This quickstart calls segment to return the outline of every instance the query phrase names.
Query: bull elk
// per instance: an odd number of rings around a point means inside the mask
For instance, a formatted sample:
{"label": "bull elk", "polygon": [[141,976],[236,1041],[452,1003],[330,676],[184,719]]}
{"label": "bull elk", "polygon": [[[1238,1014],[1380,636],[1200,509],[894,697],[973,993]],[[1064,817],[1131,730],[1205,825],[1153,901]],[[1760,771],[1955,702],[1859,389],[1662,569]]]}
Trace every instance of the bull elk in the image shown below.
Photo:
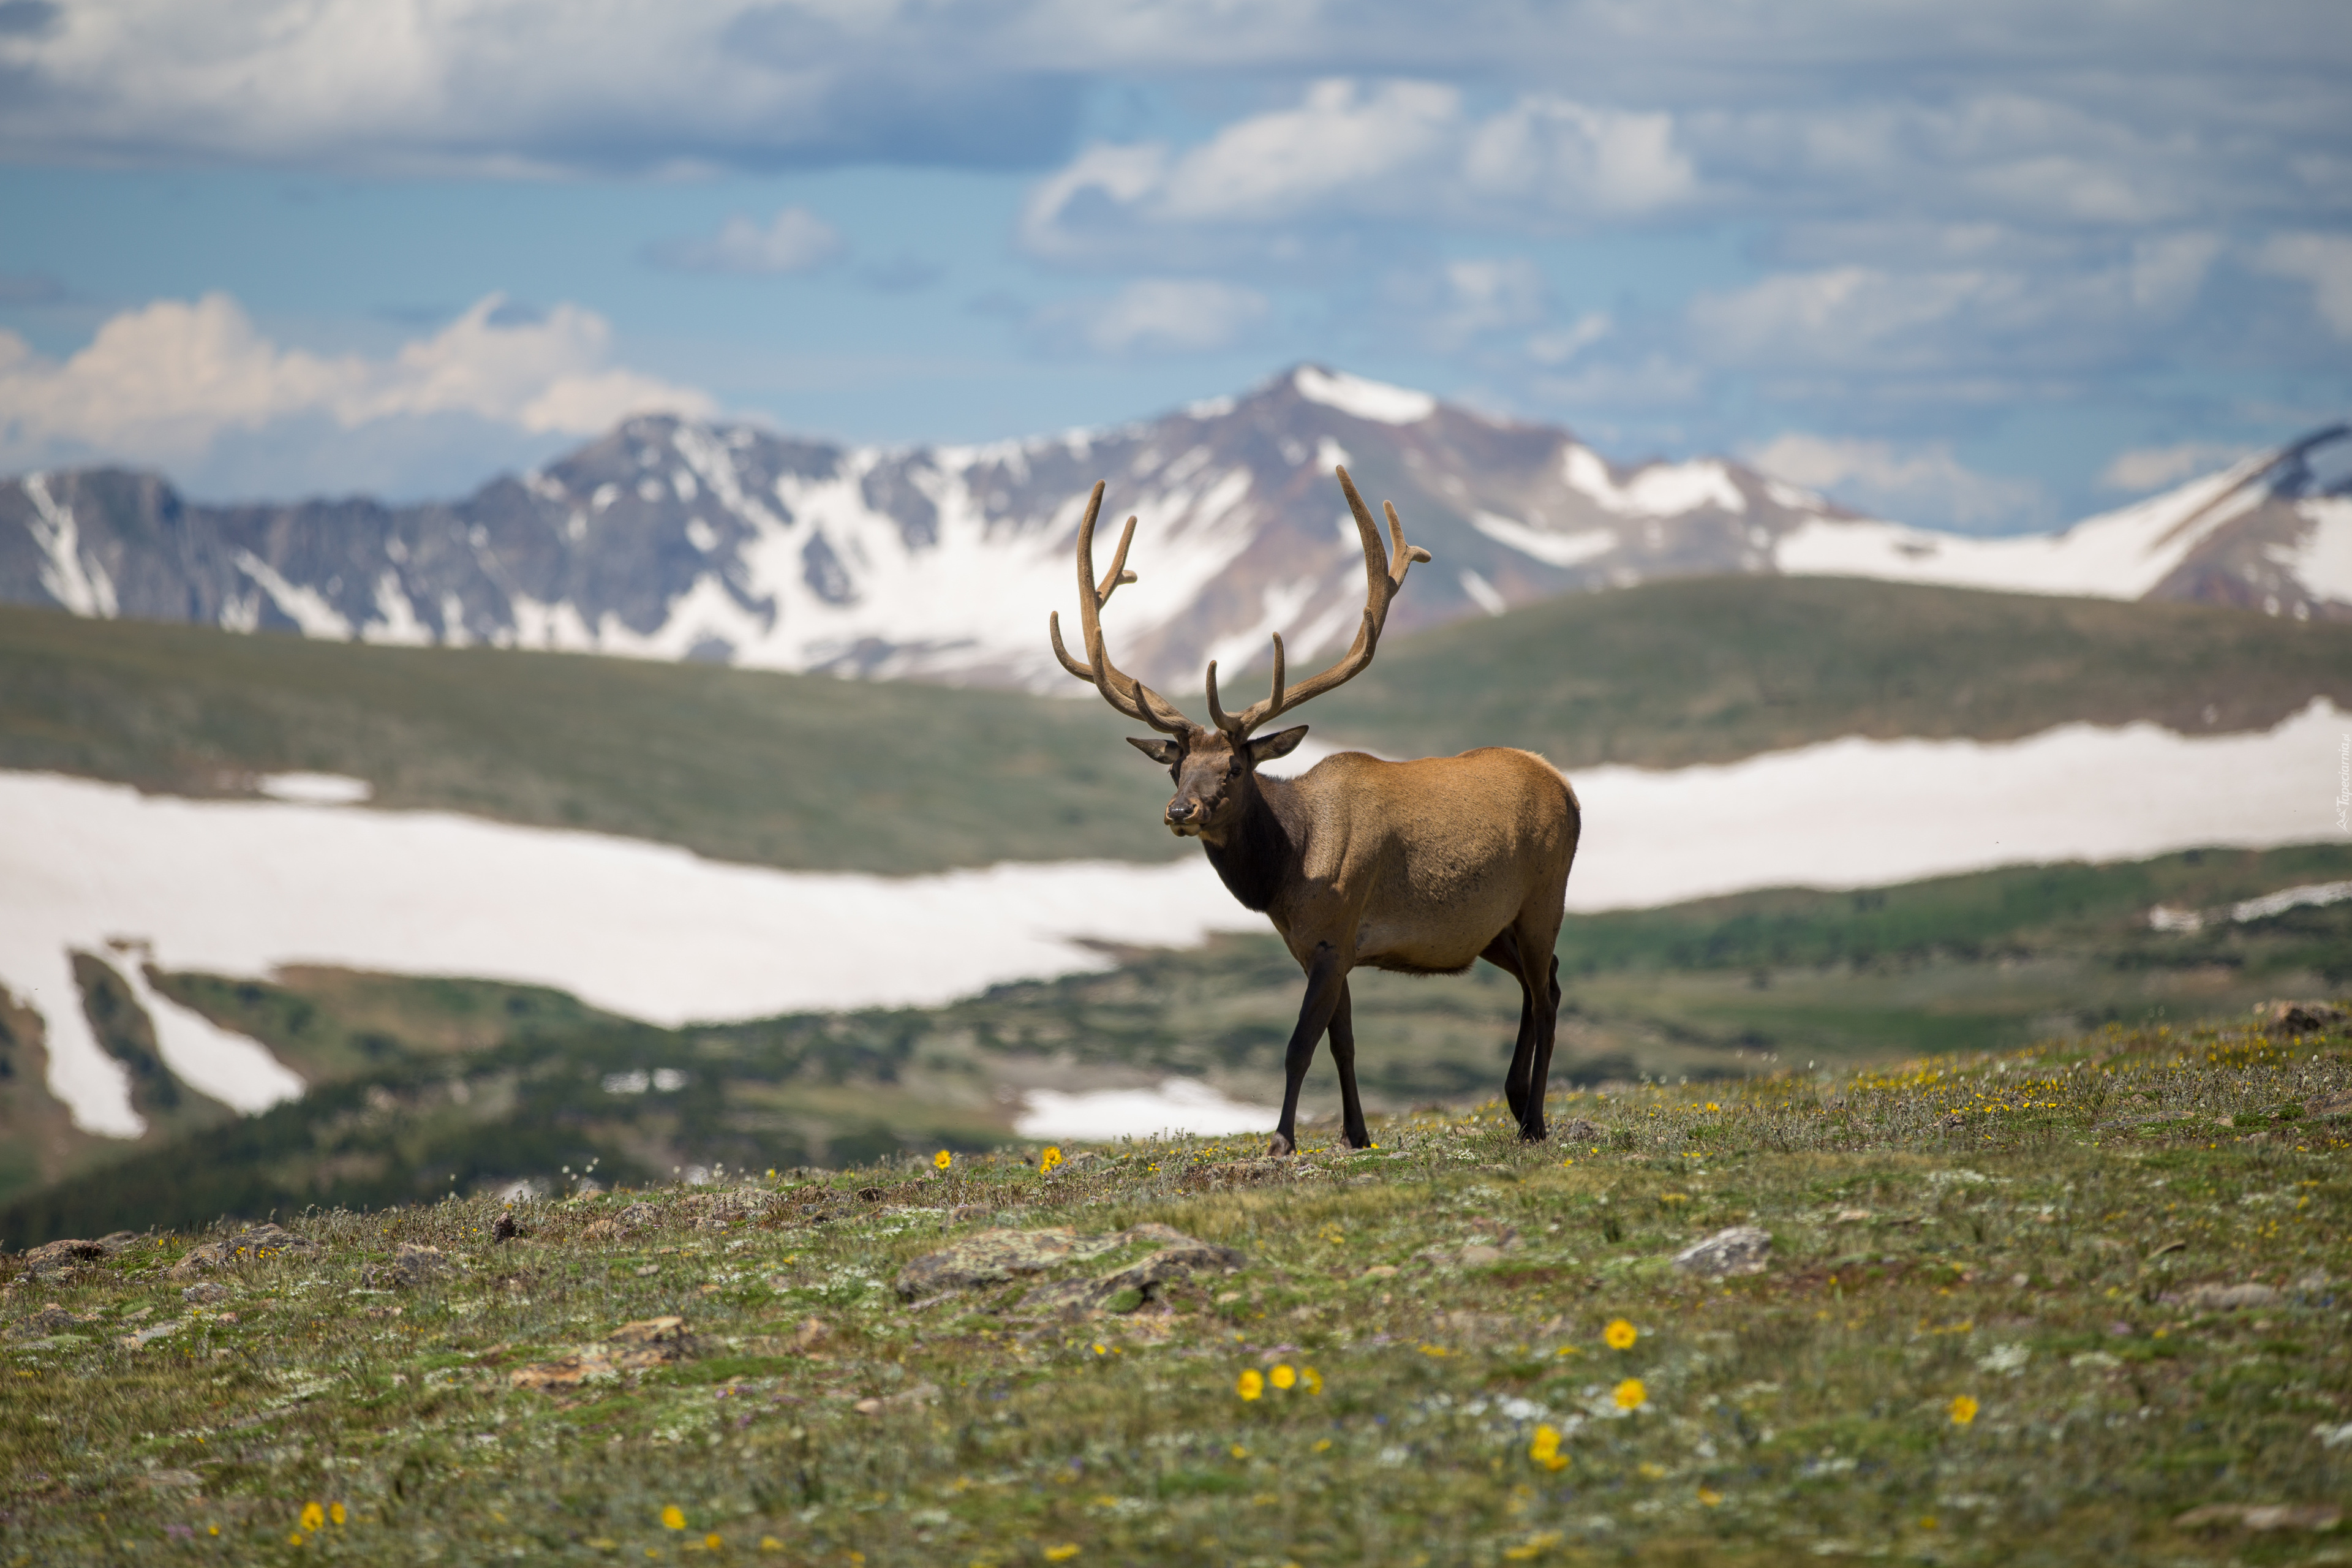
{"label": "bull elk", "polygon": [[1391,550],[1344,468],[1336,470],[1361,540],[1367,601],[1353,643],[1339,661],[1306,682],[1287,684],[1282,637],[1273,637],[1272,694],[1234,715],[1221,707],[1214,660],[1206,667],[1207,728],[1110,662],[1099,614],[1118,586],[1138,580],[1126,564],[1137,521],[1129,518],[1108,573],[1095,580],[1092,542],[1105,487],[1095,485],[1076,536],[1083,663],[1065,647],[1056,614],[1048,620],[1053,648],[1066,670],[1093,685],[1114,710],[1160,732],[1128,742],[1169,769],[1176,786],[1164,822],[1176,835],[1199,838],[1223,883],[1244,907],[1265,913],[1307,976],[1306,994],[1286,1054],[1286,1089],[1270,1152],[1292,1152],[1301,1086],[1319,1039],[1328,1032],[1342,1093],[1344,1137],[1358,1149],[1370,1142],[1356,1085],[1349,973],[1360,964],[1403,973],[1462,973],[1481,957],[1517,979],[1523,992],[1520,1023],[1504,1091],[1525,1140],[1545,1138],[1544,1102],[1560,997],[1554,951],[1580,826],[1580,804],[1566,779],[1540,756],[1520,750],[1485,747],[1453,757],[1388,763],[1360,752],[1337,752],[1294,780],[1258,775],[1258,766],[1292,752],[1307,734],[1304,724],[1255,737],[1258,727],[1354,678],[1371,663],[1390,605],[1412,563],[1431,555],[1406,542],[1393,504],[1384,504]]}

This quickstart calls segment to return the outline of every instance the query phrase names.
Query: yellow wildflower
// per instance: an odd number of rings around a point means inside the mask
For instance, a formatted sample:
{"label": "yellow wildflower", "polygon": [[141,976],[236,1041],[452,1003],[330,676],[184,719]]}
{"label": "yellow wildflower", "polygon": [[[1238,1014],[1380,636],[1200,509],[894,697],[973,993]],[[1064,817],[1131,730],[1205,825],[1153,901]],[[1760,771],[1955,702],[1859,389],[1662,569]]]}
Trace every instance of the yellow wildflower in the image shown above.
{"label": "yellow wildflower", "polygon": [[660,1516],[661,1521],[666,1528],[675,1531],[682,1531],[686,1528],[687,1522],[684,1513],[680,1508],[674,1504],[664,1507]]}
{"label": "yellow wildflower", "polygon": [[1962,1394],[1952,1398],[1948,1406],[1949,1419],[1954,1425],[1965,1426],[1972,1423],[1979,1409],[1978,1402],[1969,1395]]}
{"label": "yellow wildflower", "polygon": [[774,1552],[782,1550],[782,1542],[772,1535],[763,1535],[760,1542],[760,1550],[763,1552]]}
{"label": "yellow wildflower", "polygon": [[1570,1462],[1569,1458],[1559,1452],[1561,1434],[1549,1424],[1538,1426],[1528,1453],[1531,1461],[1555,1472],[1566,1468]]}
{"label": "yellow wildflower", "polygon": [[1272,1367],[1268,1379],[1276,1389],[1286,1391],[1292,1388],[1297,1381],[1296,1369],[1286,1363]]}
{"label": "yellow wildflower", "polygon": [[1317,1370],[1309,1366],[1301,1368],[1299,1373],[1301,1380],[1311,1394],[1319,1394],[1323,1387],[1323,1380]]}
{"label": "yellow wildflower", "polygon": [[1614,1391],[1613,1397],[1617,1407],[1630,1411],[1643,1406],[1647,1401],[1646,1388],[1640,1379],[1629,1378],[1620,1383]]}
{"label": "yellow wildflower", "polygon": [[706,1550],[713,1552],[719,1551],[723,1546],[723,1538],[714,1531],[705,1535],[703,1544]]}
{"label": "yellow wildflower", "polygon": [[1243,1401],[1254,1401],[1261,1397],[1265,1387],[1265,1378],[1256,1369],[1244,1369],[1239,1375],[1236,1384],[1236,1393]]}
{"label": "yellow wildflower", "polygon": [[1044,1549],[1044,1555],[1048,1562],[1066,1562],[1075,1557],[1079,1553],[1080,1548],[1076,1543],[1066,1543]]}
{"label": "yellow wildflower", "polygon": [[936,1169],[944,1170],[949,1169],[952,1162],[952,1156],[949,1150],[941,1149],[935,1154],[933,1163]]}
{"label": "yellow wildflower", "polygon": [[1063,1163],[1063,1156],[1057,1146],[1048,1146],[1039,1154],[1038,1168],[1041,1173],[1052,1172]]}
{"label": "yellow wildflower", "polygon": [[1724,1499],[1722,1494],[1710,1489],[1702,1487],[1698,1489],[1697,1497],[1702,1505],[1712,1508],[1720,1505]]}
{"label": "yellow wildflower", "polygon": [[1629,1321],[1620,1318],[1611,1321],[1604,1330],[1604,1341],[1611,1348],[1622,1351],[1631,1348],[1638,1339],[1638,1331]]}
{"label": "yellow wildflower", "polygon": [[343,1503],[338,1501],[330,1505],[328,1512],[332,1522],[338,1526],[343,1525],[347,1521],[347,1512]]}
{"label": "yellow wildflower", "polygon": [[325,1521],[324,1510],[319,1502],[312,1501],[306,1504],[300,1513],[300,1528],[306,1531],[315,1531],[321,1528]]}

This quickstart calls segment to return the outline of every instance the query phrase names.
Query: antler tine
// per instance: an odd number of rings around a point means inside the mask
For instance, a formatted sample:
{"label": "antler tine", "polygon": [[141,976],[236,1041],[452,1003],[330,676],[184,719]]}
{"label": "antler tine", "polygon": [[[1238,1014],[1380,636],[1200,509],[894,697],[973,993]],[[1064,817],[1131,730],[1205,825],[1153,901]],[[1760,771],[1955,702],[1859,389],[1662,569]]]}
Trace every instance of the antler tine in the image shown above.
{"label": "antler tine", "polygon": [[1211,708],[1220,728],[1237,740],[1244,738],[1258,725],[1351,679],[1371,662],[1390,605],[1413,563],[1432,560],[1429,551],[1408,543],[1392,503],[1383,502],[1391,548],[1383,548],[1378,526],[1343,465],[1335,469],[1358,527],[1365,558],[1366,605],[1355,637],[1342,659],[1293,690],[1286,689],[1284,652],[1278,633],[1275,638],[1275,668],[1272,695],[1236,717],[1221,714],[1215,702],[1213,664],[1210,675]]}
{"label": "antler tine", "polygon": [[1093,684],[1115,710],[1166,733],[1181,734],[1193,727],[1181,712],[1136,679],[1118,669],[1109,660],[1099,620],[1099,610],[1119,585],[1139,580],[1125,564],[1137,522],[1132,515],[1127,521],[1110,570],[1097,583],[1092,567],[1093,536],[1106,487],[1099,480],[1092,490],[1079,527],[1076,553],[1080,601],[1080,627],[1088,660],[1083,665],[1071,657],[1062,639],[1057,611],[1049,615],[1049,636],[1055,654],[1068,672]]}

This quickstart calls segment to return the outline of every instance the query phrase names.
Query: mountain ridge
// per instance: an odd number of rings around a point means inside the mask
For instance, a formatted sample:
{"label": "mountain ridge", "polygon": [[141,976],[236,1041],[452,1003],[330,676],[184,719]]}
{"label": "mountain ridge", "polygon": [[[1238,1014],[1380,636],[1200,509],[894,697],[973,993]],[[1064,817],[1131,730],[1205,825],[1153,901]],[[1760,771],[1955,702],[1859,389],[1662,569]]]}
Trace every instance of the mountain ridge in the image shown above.
{"label": "mountain ridge", "polygon": [[186,502],[159,476],[110,468],[31,474],[0,484],[0,601],[55,605],[85,616],[176,620],[394,644],[495,644],[1044,690],[1067,688],[1042,635],[1047,612],[1072,608],[1070,543],[1086,492],[1104,478],[1110,519],[1137,514],[1136,583],[1111,612],[1109,632],[1122,663],[1150,680],[1189,690],[1211,658],[1231,668],[1260,658],[1276,631],[1302,659],[1343,642],[1361,611],[1356,542],[1329,468],[1347,462],[1370,500],[1394,499],[1411,539],[1437,555],[1397,605],[1391,631],[1408,632],[1578,592],[1702,575],[1855,575],[1961,586],[2225,603],[2303,618],[2352,618],[2352,437],[2339,425],[2053,536],[1979,541],[1876,521],[1723,458],[1614,466],[1563,428],[1501,420],[1412,391],[1301,364],[1248,392],[1124,426],[978,446],[844,447],[722,424],[640,416],[539,471],[497,478],[461,501],[391,508],[365,498],[216,507]]}

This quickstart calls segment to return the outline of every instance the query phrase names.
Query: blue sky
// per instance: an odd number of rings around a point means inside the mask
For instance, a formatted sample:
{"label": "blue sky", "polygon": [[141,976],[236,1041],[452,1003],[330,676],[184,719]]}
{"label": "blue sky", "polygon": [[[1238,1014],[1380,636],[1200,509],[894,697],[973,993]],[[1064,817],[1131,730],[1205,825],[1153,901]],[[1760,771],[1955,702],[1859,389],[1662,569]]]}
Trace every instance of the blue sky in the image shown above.
{"label": "blue sky", "polygon": [[1905,521],[1990,531],[2052,526],[2352,411],[2352,14],[2333,0],[2211,5],[1621,0],[1436,7],[1289,0],[928,0],[924,3],[553,0],[0,0],[0,468],[109,459],[160,468],[201,496],[447,495],[569,447],[635,406],[670,406],[860,442],[973,441],[1144,416],[1310,359],[1578,431],[1614,458],[1726,451]]}

